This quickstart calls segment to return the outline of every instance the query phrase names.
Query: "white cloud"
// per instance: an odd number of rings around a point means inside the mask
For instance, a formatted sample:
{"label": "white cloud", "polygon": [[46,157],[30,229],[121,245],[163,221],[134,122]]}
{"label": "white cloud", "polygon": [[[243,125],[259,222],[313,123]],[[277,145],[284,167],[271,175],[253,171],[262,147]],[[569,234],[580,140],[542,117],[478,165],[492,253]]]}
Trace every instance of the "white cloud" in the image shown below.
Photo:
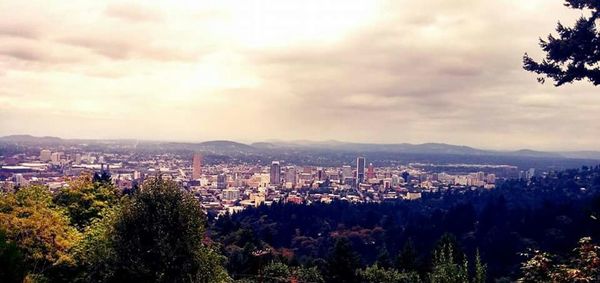
{"label": "white cloud", "polygon": [[536,39],[553,31],[556,22],[571,23],[579,14],[564,7],[560,1],[533,0],[461,1],[434,0],[420,1],[195,1],[97,2],[0,1],[0,134],[25,133],[62,136],[162,138],[187,140],[224,139],[260,140],[272,138],[287,139],[315,138],[378,142],[445,142],[493,148],[533,148],[548,149],[579,148],[598,149],[600,97],[594,87],[581,83],[560,88],[537,84],[534,76],[521,70],[521,57],[525,51],[534,56],[541,56]]}

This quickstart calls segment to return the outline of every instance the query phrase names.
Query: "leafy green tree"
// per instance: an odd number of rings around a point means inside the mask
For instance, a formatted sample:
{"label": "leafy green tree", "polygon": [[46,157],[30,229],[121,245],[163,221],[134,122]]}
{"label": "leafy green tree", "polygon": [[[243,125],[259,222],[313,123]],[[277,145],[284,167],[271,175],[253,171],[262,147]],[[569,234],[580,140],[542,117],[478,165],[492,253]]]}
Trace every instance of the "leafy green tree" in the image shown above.
{"label": "leafy green tree", "polygon": [[147,181],[130,199],[124,202],[121,207],[116,207],[100,221],[96,221],[85,234],[82,248],[79,254],[84,262],[85,269],[83,278],[87,281],[121,282],[128,281],[151,282],[221,282],[229,279],[222,266],[223,258],[212,249],[203,243],[205,216],[198,203],[191,194],[184,192],[175,182],[156,179]]}
{"label": "leafy green tree", "polygon": [[544,281],[561,283],[564,282],[600,282],[600,248],[592,243],[590,237],[585,237],[580,239],[578,248],[575,249],[575,255],[567,260],[565,264],[555,264],[550,254],[536,250],[528,254],[529,259],[521,265],[522,278],[520,280],[523,282],[540,282]]}
{"label": "leafy green tree", "polygon": [[264,282],[288,282],[291,276],[291,272],[289,267],[285,264],[280,262],[272,262],[265,267],[262,275],[265,279]]}
{"label": "leafy green tree", "polygon": [[522,262],[521,268],[522,276],[518,281],[526,283],[531,282],[531,283],[538,282],[552,282],[552,274],[554,267],[551,255],[547,253],[537,250],[530,250],[530,252],[523,255],[530,257],[529,259],[523,263]]}
{"label": "leafy green tree", "polygon": [[328,282],[351,283],[357,281],[354,272],[359,266],[360,262],[360,258],[353,250],[350,241],[346,238],[338,238],[336,241],[334,246],[327,260]]}
{"label": "leafy green tree", "polygon": [[592,238],[588,237],[584,237],[579,240],[579,247],[574,251],[577,253],[577,257],[572,261],[575,263],[575,267],[580,271],[578,273],[581,278],[578,279],[582,281],[599,282],[600,280],[600,247],[592,243]]}
{"label": "leafy green tree", "polygon": [[95,219],[99,218],[101,211],[116,204],[119,200],[118,192],[112,183],[93,179],[91,175],[81,175],[78,179],[71,181],[67,187],[60,190],[54,198],[54,202],[58,205],[64,207],[67,211],[72,223],[81,230],[88,225]]}
{"label": "leafy green tree", "polygon": [[[577,21],[573,27],[567,27],[558,22],[556,30],[558,33],[558,38],[553,35],[549,35],[546,40],[540,38],[540,46],[546,54],[545,58],[541,62],[537,62],[525,53],[523,60],[525,70],[542,75],[553,80],[557,86],[585,79],[596,85],[600,85],[600,34],[596,28],[597,21],[600,17],[600,1],[594,0],[566,0],[565,6],[575,9],[587,10],[588,16],[582,15]],[[537,79],[542,83],[546,80],[541,77]]]}
{"label": "leafy green tree", "polygon": [[313,266],[314,267],[298,267],[292,270],[292,276],[301,282],[322,283],[324,282],[324,279],[318,268]]}
{"label": "leafy green tree", "polygon": [[69,220],[65,213],[54,205],[48,188],[41,186],[29,186],[21,189],[14,193],[8,193],[0,196],[0,230],[6,231],[6,238],[17,245],[24,257],[29,277],[34,277],[38,274],[43,274],[51,269],[64,265],[74,265],[70,251],[81,235],[73,227],[69,226]]}
{"label": "leafy green tree", "polygon": [[402,273],[394,269],[390,268],[386,268],[380,267],[376,264],[365,268],[358,270],[357,274],[361,282],[370,283],[416,283],[421,282],[421,280],[417,273],[413,272],[406,273]]}

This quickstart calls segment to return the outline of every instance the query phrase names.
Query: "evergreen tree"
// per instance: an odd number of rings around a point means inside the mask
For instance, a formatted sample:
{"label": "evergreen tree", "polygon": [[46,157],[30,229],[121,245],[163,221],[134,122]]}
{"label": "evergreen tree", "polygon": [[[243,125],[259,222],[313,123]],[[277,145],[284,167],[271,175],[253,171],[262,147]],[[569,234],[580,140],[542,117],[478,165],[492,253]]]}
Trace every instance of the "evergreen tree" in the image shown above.
{"label": "evergreen tree", "polygon": [[405,243],[401,251],[398,256],[396,261],[396,265],[399,270],[406,271],[415,271],[417,268],[417,253],[413,241],[409,238]]}
{"label": "evergreen tree", "polygon": [[378,266],[385,268],[391,268],[393,264],[388,251],[386,247],[384,246],[382,246],[379,250],[376,262]]}
{"label": "evergreen tree", "polygon": [[[542,49],[546,54],[545,58],[541,62],[537,62],[525,53],[523,60],[525,70],[539,74],[549,78],[553,80],[557,86],[585,79],[596,85],[600,85],[600,34],[596,28],[597,21],[600,17],[600,1],[594,0],[566,0],[565,6],[575,9],[587,10],[588,16],[582,15],[577,21],[573,27],[567,27],[558,22],[556,30],[558,33],[558,38],[553,35],[549,35],[546,40],[540,39],[540,45]],[[542,83],[546,80],[541,77],[537,79]]]}
{"label": "evergreen tree", "polygon": [[328,273],[326,275],[329,282],[350,283],[357,282],[354,272],[359,267],[360,259],[358,255],[353,251],[352,246],[349,240],[345,238],[338,238],[336,241],[327,261],[327,269]]}
{"label": "evergreen tree", "polygon": [[461,283],[468,282],[468,263],[464,256],[461,256],[461,261],[456,261],[455,245],[451,242],[447,242],[443,239],[438,247],[434,250],[433,261],[433,267],[429,277],[431,283]]}
{"label": "evergreen tree", "polygon": [[480,253],[478,248],[476,252],[475,263],[475,274],[473,279],[473,283],[485,283],[486,281],[486,276],[487,268],[486,264],[482,263],[480,256]]}

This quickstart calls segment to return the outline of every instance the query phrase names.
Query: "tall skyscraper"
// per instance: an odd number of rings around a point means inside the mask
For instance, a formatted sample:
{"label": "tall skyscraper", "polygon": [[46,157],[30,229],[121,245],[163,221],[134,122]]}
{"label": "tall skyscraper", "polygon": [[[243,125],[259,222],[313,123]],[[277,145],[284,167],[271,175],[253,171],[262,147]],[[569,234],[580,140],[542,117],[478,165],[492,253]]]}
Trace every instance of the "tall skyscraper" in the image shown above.
{"label": "tall skyscraper", "polygon": [[352,169],[350,165],[343,165],[342,170],[342,175],[344,179],[347,178],[353,178]]}
{"label": "tall skyscraper", "polygon": [[193,156],[193,164],[192,179],[197,179],[201,178],[202,174],[201,168],[202,164],[202,155],[199,153],[195,153]]}
{"label": "tall skyscraper", "polygon": [[52,154],[50,150],[45,149],[40,151],[40,161],[42,162],[46,162],[51,160],[51,154]]}
{"label": "tall skyscraper", "polygon": [[225,174],[219,174],[217,177],[217,189],[226,189],[227,187],[227,179]]}
{"label": "tall skyscraper", "polygon": [[359,157],[357,158],[356,173],[356,183],[357,185],[364,182],[365,176],[365,165],[366,161],[364,157]]}
{"label": "tall skyscraper", "polygon": [[293,184],[294,186],[297,182],[297,175],[296,168],[293,166],[290,167],[289,166],[285,176],[286,183],[287,182],[289,182]]}
{"label": "tall skyscraper", "polygon": [[281,169],[279,161],[273,161],[271,165],[270,172],[270,184],[273,185],[280,185],[281,181]]}
{"label": "tall skyscraper", "polygon": [[320,182],[321,181],[325,179],[325,173],[323,169],[324,168],[317,168],[317,178]]}
{"label": "tall skyscraper", "polygon": [[344,184],[347,185],[353,185],[354,183],[354,176],[352,168],[350,165],[344,165],[342,168],[342,179]]}

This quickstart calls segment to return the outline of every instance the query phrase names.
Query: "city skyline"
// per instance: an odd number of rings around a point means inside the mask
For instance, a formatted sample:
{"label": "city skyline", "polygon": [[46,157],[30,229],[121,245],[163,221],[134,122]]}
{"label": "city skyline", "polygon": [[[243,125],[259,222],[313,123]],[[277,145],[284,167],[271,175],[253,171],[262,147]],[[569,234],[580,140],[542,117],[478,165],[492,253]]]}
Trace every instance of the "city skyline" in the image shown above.
{"label": "city skyline", "polygon": [[418,143],[437,142],[500,150],[528,148],[539,150],[600,150],[597,139],[600,134],[600,99],[593,86],[582,83],[555,88],[549,83],[540,86],[533,75],[522,70],[522,56],[527,51],[533,58],[541,58],[537,40],[553,30],[557,21],[570,25],[582,12],[564,8],[562,1],[501,1],[487,2],[430,0],[421,1],[330,1],[325,5],[319,1],[279,1],[275,4],[258,1],[197,3],[193,1],[136,3],[79,1],[75,3],[61,3],[0,1],[0,37],[4,43],[0,52],[0,135],[23,134],[71,138],[164,140],[181,141],[231,140],[245,142],[270,140],[335,140],[372,143]]}

